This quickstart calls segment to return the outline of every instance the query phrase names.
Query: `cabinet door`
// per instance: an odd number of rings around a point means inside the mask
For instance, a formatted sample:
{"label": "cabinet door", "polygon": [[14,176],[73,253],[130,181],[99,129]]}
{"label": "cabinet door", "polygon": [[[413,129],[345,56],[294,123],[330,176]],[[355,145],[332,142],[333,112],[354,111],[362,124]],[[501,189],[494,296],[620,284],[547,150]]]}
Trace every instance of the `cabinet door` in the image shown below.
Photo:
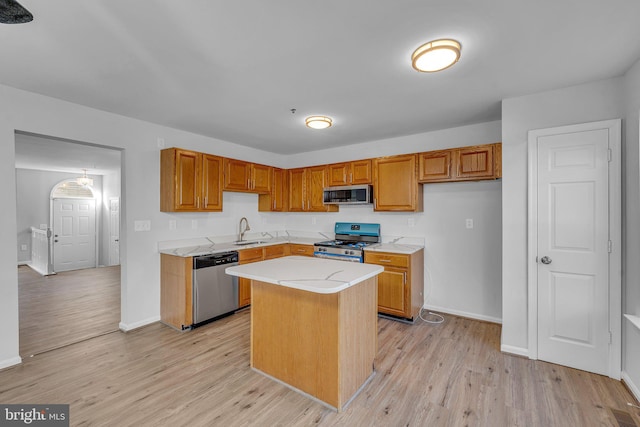
{"label": "cabinet door", "polygon": [[287,244],[277,244],[279,245],[267,246],[264,247],[264,258],[265,260],[277,258],[286,256]]}
{"label": "cabinet door", "polygon": [[350,182],[348,180],[350,172],[350,163],[340,163],[338,164],[332,164],[328,166],[328,186],[341,186],[346,185]]}
{"label": "cabinet door", "polygon": [[234,159],[224,158],[224,190],[231,191],[250,191],[251,169],[251,163],[246,162]]}
{"label": "cabinet door", "polygon": [[201,209],[208,211],[222,211],[222,204],[223,160],[221,157],[204,154],[202,157],[202,199]]}
{"label": "cabinet door", "polygon": [[419,153],[419,174],[418,178],[420,182],[435,182],[450,181],[452,177],[451,172],[451,158],[452,160],[451,150],[444,150],[438,151]]}
{"label": "cabinet door", "polygon": [[253,192],[262,193],[266,194],[270,192],[272,187],[271,187],[273,168],[269,166],[258,164],[252,164],[251,171],[251,189]]}
{"label": "cabinet door", "polygon": [[307,168],[307,189],[306,193],[307,197],[307,211],[327,211],[329,206],[325,206],[323,200],[323,192],[326,182],[326,166],[319,166]]}
{"label": "cabinet door", "polygon": [[406,305],[407,301],[406,290],[406,270],[392,267],[385,267],[385,271],[378,275],[378,311],[397,316],[406,317]]}
{"label": "cabinet door", "polygon": [[494,147],[491,143],[490,145],[467,147],[455,150],[454,152],[456,168],[456,178],[461,179],[467,178],[494,177],[494,164],[493,155]]}
{"label": "cabinet door", "polygon": [[404,155],[382,158],[378,158],[374,160],[374,211],[408,211],[415,212],[422,211],[422,191],[418,191],[420,187],[417,181],[416,164],[416,155]]}
{"label": "cabinet door", "polygon": [[271,191],[267,194],[260,194],[259,196],[258,211],[284,212],[287,211],[288,193],[287,177],[288,177],[287,171],[279,168],[272,168],[272,176]]}
{"label": "cabinet door", "polygon": [[[251,280],[244,278],[238,278],[238,297],[239,307],[243,307],[251,304]],[[239,264],[245,264],[263,260],[263,247],[247,249],[239,251]]]}
{"label": "cabinet door", "polygon": [[175,192],[176,196],[175,205],[175,210],[195,210],[199,208],[200,185],[199,184],[199,165],[201,157],[199,153],[182,150],[176,150],[175,163],[176,161],[175,177],[176,188]]}
{"label": "cabinet door", "polygon": [[351,169],[350,173],[349,180],[351,184],[372,184],[372,163],[370,159],[365,159],[367,160],[362,160],[351,162]]}
{"label": "cabinet door", "polygon": [[300,168],[298,169],[292,169],[288,170],[289,197],[288,206],[289,211],[296,212],[304,211],[306,207],[305,204],[305,184],[306,172],[304,168]]}

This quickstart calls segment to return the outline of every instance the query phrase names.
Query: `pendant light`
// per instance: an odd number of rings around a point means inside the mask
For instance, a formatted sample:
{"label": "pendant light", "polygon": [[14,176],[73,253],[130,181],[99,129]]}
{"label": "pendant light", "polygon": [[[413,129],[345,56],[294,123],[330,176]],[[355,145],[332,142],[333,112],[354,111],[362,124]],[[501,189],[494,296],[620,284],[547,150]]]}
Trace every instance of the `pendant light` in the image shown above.
{"label": "pendant light", "polygon": [[77,184],[82,186],[85,187],[89,186],[93,186],[93,179],[88,177],[87,174],[87,169],[83,169],[83,176],[76,178],[76,180]]}

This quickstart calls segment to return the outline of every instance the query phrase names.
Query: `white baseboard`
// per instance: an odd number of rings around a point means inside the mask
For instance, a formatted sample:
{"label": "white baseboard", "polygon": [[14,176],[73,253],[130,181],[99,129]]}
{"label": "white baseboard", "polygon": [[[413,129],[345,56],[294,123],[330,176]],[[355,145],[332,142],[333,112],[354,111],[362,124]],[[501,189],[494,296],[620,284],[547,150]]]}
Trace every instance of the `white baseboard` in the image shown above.
{"label": "white baseboard", "polygon": [[43,271],[35,265],[30,263],[31,262],[28,262],[23,265],[26,265],[33,270],[40,274],[44,276],[45,276],[49,273],[47,271]]}
{"label": "white baseboard", "polygon": [[507,345],[502,344],[500,350],[505,353],[521,356],[525,357],[530,358],[528,349],[524,348]]}
{"label": "white baseboard", "polygon": [[129,324],[122,322],[119,323],[119,329],[123,331],[124,332],[128,332],[141,327],[160,321],[160,316],[156,316],[151,318],[136,322]]}
{"label": "white baseboard", "polygon": [[424,304],[424,309],[429,310],[436,312],[450,314],[463,317],[489,322],[493,323],[502,324],[502,319],[497,318],[489,316],[481,315],[475,313],[471,313],[447,308]]}
{"label": "white baseboard", "polygon": [[19,266],[26,265],[30,265],[28,264],[32,261],[30,260],[26,261],[18,261],[17,265]]}
{"label": "white baseboard", "polygon": [[626,385],[630,390],[636,399],[636,400],[640,402],[640,390],[637,385],[636,385],[625,371],[622,371],[621,375],[622,379]]}
{"label": "white baseboard", "polygon": [[0,369],[8,368],[9,367],[23,363],[21,357],[18,356],[13,358],[0,361]]}

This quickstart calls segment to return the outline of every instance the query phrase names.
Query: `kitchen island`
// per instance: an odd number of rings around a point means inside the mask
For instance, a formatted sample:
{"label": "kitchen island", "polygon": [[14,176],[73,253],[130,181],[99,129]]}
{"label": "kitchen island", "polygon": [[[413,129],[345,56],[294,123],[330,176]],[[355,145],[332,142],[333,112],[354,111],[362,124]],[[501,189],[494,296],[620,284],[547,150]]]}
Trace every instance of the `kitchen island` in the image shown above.
{"label": "kitchen island", "polygon": [[251,349],[250,364],[252,368],[340,412],[374,375],[374,361],[377,351],[377,277],[384,269],[380,266],[316,258],[292,256],[226,268],[228,274],[252,280],[251,322]]}

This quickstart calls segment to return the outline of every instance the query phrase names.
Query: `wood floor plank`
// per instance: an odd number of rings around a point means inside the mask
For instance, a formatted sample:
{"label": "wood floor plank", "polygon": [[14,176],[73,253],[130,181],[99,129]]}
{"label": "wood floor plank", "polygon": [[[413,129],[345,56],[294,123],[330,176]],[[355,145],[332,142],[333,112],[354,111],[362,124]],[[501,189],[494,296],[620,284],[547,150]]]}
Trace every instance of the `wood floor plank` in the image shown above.
{"label": "wood floor plank", "polygon": [[20,356],[26,357],[103,334],[118,330],[120,319],[120,266],[115,266],[62,272],[52,276],[43,276],[26,266],[19,266],[18,270],[19,296],[19,320]]}
{"label": "wood floor plank", "polygon": [[249,342],[250,312],[246,310],[192,331],[180,333],[159,323],[126,333],[115,332],[25,359],[22,365],[0,371],[0,403],[70,403],[72,425],[175,426],[459,426],[618,426],[613,410],[626,413],[640,426],[640,412],[626,406],[634,400],[622,383],[602,376],[499,353],[500,325],[449,316],[442,325],[419,323],[410,325],[379,318],[379,350],[376,360],[376,373],[370,382],[342,413],[336,413],[249,368]]}

